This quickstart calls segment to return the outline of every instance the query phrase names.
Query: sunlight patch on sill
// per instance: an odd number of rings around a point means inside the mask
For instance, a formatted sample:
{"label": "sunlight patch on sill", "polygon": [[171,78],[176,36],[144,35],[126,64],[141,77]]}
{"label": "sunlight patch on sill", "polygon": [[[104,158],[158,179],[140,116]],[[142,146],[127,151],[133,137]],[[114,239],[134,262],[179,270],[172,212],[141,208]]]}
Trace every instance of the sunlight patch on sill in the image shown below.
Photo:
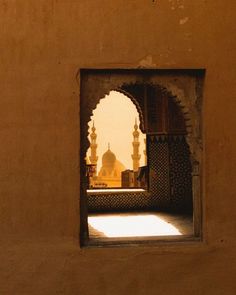
{"label": "sunlight patch on sill", "polygon": [[113,193],[122,192],[145,192],[145,190],[140,188],[134,189],[136,188],[129,188],[131,189],[123,188],[124,189],[119,188],[115,188],[113,189],[87,189],[87,193],[104,193],[108,192],[106,193],[115,192]]}
{"label": "sunlight patch on sill", "polygon": [[151,214],[142,215],[141,214],[137,216],[92,216],[88,217],[88,224],[96,230],[102,233],[107,237],[134,237],[157,236],[163,236],[182,235],[182,233],[175,227],[161,218]]}

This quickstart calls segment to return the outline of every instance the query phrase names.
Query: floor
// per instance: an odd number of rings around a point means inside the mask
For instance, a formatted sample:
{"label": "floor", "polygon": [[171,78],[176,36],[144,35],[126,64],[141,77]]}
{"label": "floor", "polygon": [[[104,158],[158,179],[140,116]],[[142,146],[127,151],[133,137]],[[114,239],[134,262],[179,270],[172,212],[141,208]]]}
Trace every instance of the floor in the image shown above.
{"label": "floor", "polygon": [[98,214],[90,214],[88,218],[89,230],[89,239],[107,238],[148,237],[171,236],[188,236],[193,235],[193,224],[191,216],[180,215],[160,212],[139,212],[135,213],[120,213]]}

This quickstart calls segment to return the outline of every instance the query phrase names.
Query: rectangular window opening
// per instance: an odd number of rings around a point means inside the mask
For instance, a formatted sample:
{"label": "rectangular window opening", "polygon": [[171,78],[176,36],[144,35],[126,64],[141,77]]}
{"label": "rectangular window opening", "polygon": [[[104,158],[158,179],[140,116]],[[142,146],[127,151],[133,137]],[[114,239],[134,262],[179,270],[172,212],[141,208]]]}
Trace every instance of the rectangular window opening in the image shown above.
{"label": "rectangular window opening", "polygon": [[80,241],[82,246],[96,246],[151,243],[168,242],[199,241],[202,237],[201,216],[201,145],[201,111],[204,70],[178,70],[84,69],[79,72],[80,80],[80,103],[81,115],[80,119],[81,133],[80,137],[81,147],[80,209],[81,223]]}

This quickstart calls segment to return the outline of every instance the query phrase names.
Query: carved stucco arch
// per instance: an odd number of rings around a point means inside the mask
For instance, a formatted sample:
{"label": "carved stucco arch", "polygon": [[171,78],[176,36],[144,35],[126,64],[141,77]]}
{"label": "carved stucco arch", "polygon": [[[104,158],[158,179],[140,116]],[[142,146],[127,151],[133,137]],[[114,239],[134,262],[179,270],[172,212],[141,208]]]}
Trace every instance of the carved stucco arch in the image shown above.
{"label": "carved stucco arch", "polygon": [[139,115],[140,126],[139,126],[141,131],[144,132],[144,117],[142,109],[139,103],[135,97],[128,92],[120,88],[115,89],[113,90],[119,92],[123,94],[131,100],[136,108],[137,111]]}
{"label": "carved stucco arch", "polygon": [[[186,137],[190,150],[191,155],[191,159],[193,166],[198,165],[201,161],[201,149],[200,126],[199,117],[198,111],[196,107],[197,97],[193,92],[191,98],[187,97],[184,90],[170,82],[161,81],[161,83],[154,81],[149,81],[147,84],[160,89],[162,93],[174,100],[181,110],[186,123],[187,136]],[[137,81],[137,79],[129,79],[129,83],[123,81],[126,79],[104,79],[102,83],[94,83],[93,87],[89,88],[89,91],[85,94],[86,98],[86,104],[83,110],[83,120],[82,129],[86,128],[87,130],[83,142],[83,149],[81,150],[85,155],[88,148],[89,148],[88,131],[88,124],[91,119],[93,112],[97,107],[101,100],[112,91],[117,91],[122,93],[131,99],[135,106],[139,115],[141,128],[139,129],[143,130],[144,122],[144,117],[142,113],[142,109],[135,97],[130,94],[122,89],[122,85],[130,85],[142,82]]]}
{"label": "carved stucco arch", "polygon": [[119,87],[113,89],[106,89],[102,95],[94,97],[92,96],[86,96],[87,98],[87,102],[91,101],[91,99],[93,103],[88,104],[94,108],[87,109],[86,107],[86,113],[83,112],[83,117],[88,119],[83,120],[84,124],[81,125],[82,129],[86,129],[87,131],[86,133],[82,132],[84,133],[83,143],[81,149],[82,154],[84,159],[88,150],[90,146],[89,137],[89,123],[92,119],[93,113],[97,108],[100,103],[101,100],[106,99],[106,96],[110,94],[111,91],[115,91],[123,94],[131,100],[134,105],[139,116],[140,126],[141,131],[143,131],[144,127],[144,117],[142,112],[142,108],[140,106],[138,101],[129,93],[125,91]]}

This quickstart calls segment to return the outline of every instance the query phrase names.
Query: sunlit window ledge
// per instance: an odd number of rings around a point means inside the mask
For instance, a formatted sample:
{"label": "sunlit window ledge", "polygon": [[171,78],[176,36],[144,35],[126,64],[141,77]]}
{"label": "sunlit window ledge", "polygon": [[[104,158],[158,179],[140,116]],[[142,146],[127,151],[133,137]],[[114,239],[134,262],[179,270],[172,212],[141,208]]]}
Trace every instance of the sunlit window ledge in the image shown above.
{"label": "sunlit window ledge", "polygon": [[108,189],[87,189],[87,193],[90,194],[96,194],[103,193],[101,194],[108,193],[120,193],[135,192],[135,193],[139,192],[143,192],[147,191],[141,188],[116,188],[112,189],[110,188]]}

